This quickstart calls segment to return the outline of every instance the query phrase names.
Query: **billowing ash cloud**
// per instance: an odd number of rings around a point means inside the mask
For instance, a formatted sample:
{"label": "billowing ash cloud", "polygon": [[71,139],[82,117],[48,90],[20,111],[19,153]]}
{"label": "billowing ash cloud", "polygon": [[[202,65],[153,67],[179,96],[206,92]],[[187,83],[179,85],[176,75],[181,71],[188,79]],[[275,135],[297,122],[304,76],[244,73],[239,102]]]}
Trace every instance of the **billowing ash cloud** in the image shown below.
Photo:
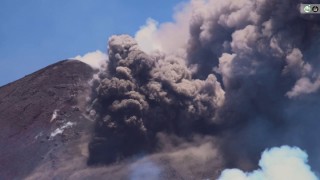
{"label": "billowing ash cloud", "polygon": [[[284,145],[297,146],[305,150],[310,156],[310,165],[317,172],[320,168],[320,144],[319,138],[320,116],[319,36],[320,20],[318,16],[300,15],[298,6],[303,0],[226,0],[222,1],[212,0],[196,0],[184,5],[176,12],[174,23],[159,24],[153,20],[148,20],[147,24],[136,34],[135,39],[127,35],[113,36],[109,39],[107,68],[99,76],[94,99],[92,103],[90,114],[96,121],[94,133],[89,145],[88,165],[107,165],[95,170],[95,174],[107,174],[114,177],[142,178],[146,175],[157,176],[161,179],[181,179],[218,178],[220,169],[229,168],[237,168],[247,172],[257,169],[260,156],[264,149]],[[287,164],[289,155],[300,169],[314,178],[306,164],[306,153],[294,148],[283,147],[265,152],[259,165],[262,169],[249,175],[237,170],[224,172],[221,179],[234,175],[249,179],[254,175],[267,175],[274,167],[273,162],[280,161]],[[78,172],[77,177],[86,177],[91,170]],[[286,168],[277,175],[291,177]],[[145,169],[136,169],[137,165]],[[117,172],[112,169],[122,169]]]}
{"label": "billowing ash cloud", "polygon": [[291,148],[287,146],[283,146],[279,148],[273,148],[269,150],[264,151],[262,155],[260,162],[259,160],[259,165],[261,169],[254,171],[250,173],[245,173],[238,169],[232,169],[224,170],[218,180],[278,180],[282,179],[299,180],[305,179],[306,180],[316,180],[318,179],[314,173],[311,170],[310,166],[307,165],[308,157],[306,153],[298,148]]}
{"label": "billowing ash cloud", "polygon": [[[192,79],[192,73],[182,58],[177,56],[163,54],[149,55],[140,50],[134,39],[126,35],[114,36],[109,39],[109,63],[106,78],[102,79],[97,90],[98,92],[97,98],[93,106],[97,113],[97,118],[96,134],[90,146],[90,150],[91,154],[89,163],[97,163],[114,162],[119,155],[125,157],[146,151],[147,152],[154,152],[157,144],[157,134],[163,132],[181,137],[192,138],[194,133],[209,134],[214,127],[215,111],[223,104],[224,98],[224,91],[214,75],[209,75],[205,80]],[[108,153],[104,152],[108,149]]]}
{"label": "billowing ash cloud", "polygon": [[93,106],[97,113],[96,117],[97,123],[95,135],[90,145],[90,155],[89,164],[111,163],[122,157],[129,157],[136,154],[160,152],[157,134],[162,133],[192,141],[193,135],[210,136],[220,140],[212,144],[220,151],[225,167],[235,167],[247,170],[256,168],[260,153],[266,148],[284,144],[295,145],[307,150],[311,157],[310,162],[313,167],[320,168],[319,144],[317,140],[317,128],[320,124],[317,120],[320,114],[316,109],[318,105],[320,82],[318,56],[319,40],[319,18],[299,15],[299,1],[254,1],[246,0],[228,1],[193,1],[182,6],[175,16],[175,23],[159,24],[153,20],[148,20],[147,25],[141,28],[134,39],[126,35],[114,36],[109,39],[109,61],[108,68],[98,87],[98,94]]}

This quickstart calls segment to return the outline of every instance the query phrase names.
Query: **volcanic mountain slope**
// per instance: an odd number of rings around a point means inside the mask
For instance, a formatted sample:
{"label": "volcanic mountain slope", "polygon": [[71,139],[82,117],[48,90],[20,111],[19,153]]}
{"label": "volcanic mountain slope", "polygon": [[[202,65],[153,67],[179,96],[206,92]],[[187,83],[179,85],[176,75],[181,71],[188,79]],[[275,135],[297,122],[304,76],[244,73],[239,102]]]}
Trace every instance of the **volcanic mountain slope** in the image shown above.
{"label": "volcanic mountain slope", "polygon": [[0,134],[0,179],[22,179],[32,172],[41,162],[49,162],[54,169],[56,158],[64,158],[56,154],[63,151],[74,144],[80,145],[75,141],[78,141],[86,135],[91,126],[92,122],[87,119],[83,116],[84,106],[86,100],[84,95],[90,93],[90,88],[88,82],[92,77],[93,73],[93,69],[86,64],[79,61],[73,61],[67,60],[56,63],[14,82],[6,85],[0,88],[0,125],[1,129]]}

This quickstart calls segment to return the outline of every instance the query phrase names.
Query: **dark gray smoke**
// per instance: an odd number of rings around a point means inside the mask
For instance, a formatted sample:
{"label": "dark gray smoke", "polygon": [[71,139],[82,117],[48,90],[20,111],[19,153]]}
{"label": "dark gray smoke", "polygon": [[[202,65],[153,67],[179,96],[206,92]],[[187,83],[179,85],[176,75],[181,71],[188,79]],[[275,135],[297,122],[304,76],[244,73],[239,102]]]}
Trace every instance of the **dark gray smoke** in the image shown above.
{"label": "dark gray smoke", "polygon": [[97,111],[97,124],[95,136],[90,146],[90,163],[110,163],[122,158],[141,153],[150,153],[159,151],[157,133],[164,133],[190,141],[194,135],[207,135],[221,138],[221,143],[215,144],[222,152],[227,167],[255,168],[261,152],[268,147],[286,144],[300,146],[311,154],[311,166],[318,168],[320,145],[317,141],[317,128],[320,124],[317,120],[320,114],[316,109],[319,103],[320,78],[318,72],[319,65],[317,48],[319,48],[319,18],[299,15],[299,1],[257,1],[243,0],[218,2],[208,1],[199,3],[195,1],[189,5],[194,12],[190,17],[190,35],[187,47],[183,54],[167,53],[155,53],[145,54],[131,37],[124,35],[111,37],[109,41],[109,63],[106,77],[99,82],[97,102],[94,106]]}
{"label": "dark gray smoke", "polygon": [[319,53],[314,49],[319,49],[319,17],[305,16],[300,15],[299,10],[300,1],[228,1],[212,7],[213,11],[208,14],[204,13],[192,19],[189,44],[187,51],[189,63],[198,65],[198,70],[193,76],[202,78],[213,72],[221,78],[225,96],[224,104],[218,111],[218,121],[228,126],[226,138],[223,142],[223,150],[227,163],[232,167],[251,168],[256,165],[260,154],[264,148],[286,144],[300,146],[311,154],[311,164],[319,170],[319,151],[320,145],[316,139],[318,135],[317,130],[319,124],[317,119],[320,115],[314,108],[318,106],[319,94],[319,63],[318,59]]}
{"label": "dark gray smoke", "polygon": [[[93,170],[85,169],[71,175],[75,177],[85,177],[92,172],[96,176],[136,179],[186,179],[217,178],[223,168],[238,168],[244,170],[252,170],[258,167],[258,161],[264,149],[284,145],[297,146],[308,152],[311,166],[315,171],[320,171],[320,140],[318,142],[320,122],[320,77],[319,72],[320,18],[312,15],[300,15],[299,6],[302,0],[243,0],[233,1],[199,0],[190,2],[176,17],[177,22],[160,26],[156,30],[154,22],[149,22],[152,28],[144,27],[135,39],[127,35],[113,36],[109,39],[108,54],[109,58],[106,70],[100,74],[91,112],[96,122],[94,133],[89,145],[88,166],[106,165]],[[142,50],[152,47],[160,47],[158,51],[146,53]],[[168,50],[168,36],[176,47]],[[141,43],[141,37],[147,37],[146,41],[153,44],[148,45]]]}
{"label": "dark gray smoke", "polygon": [[134,39],[126,35],[111,37],[109,41],[109,62],[106,78],[102,79],[98,88],[98,96],[95,102],[94,107],[97,112],[97,122],[95,136],[90,145],[90,155],[89,164],[102,163],[110,163],[115,161],[121,157],[126,157],[141,153],[149,153],[157,150],[158,141],[157,134],[162,133],[191,139],[196,132],[204,135],[215,133],[215,124],[214,126],[215,111],[222,105],[224,98],[224,93],[220,85],[214,75],[210,75],[204,80],[192,79],[190,71],[183,60],[178,57],[162,54],[152,55],[148,55],[139,49]]}

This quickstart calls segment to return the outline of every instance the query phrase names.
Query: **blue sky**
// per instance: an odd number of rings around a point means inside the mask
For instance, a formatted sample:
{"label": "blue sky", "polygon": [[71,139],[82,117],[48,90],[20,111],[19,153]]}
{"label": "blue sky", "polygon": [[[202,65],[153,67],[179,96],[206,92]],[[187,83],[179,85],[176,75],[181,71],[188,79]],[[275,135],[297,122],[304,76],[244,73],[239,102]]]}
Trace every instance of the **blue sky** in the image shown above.
{"label": "blue sky", "polygon": [[164,1],[144,0],[54,0],[0,0],[0,86],[7,84],[24,76],[55,62],[78,55],[83,55],[88,52],[98,50],[105,52],[107,40],[110,35],[126,33],[133,36],[140,26],[144,25],[147,18],[151,17],[159,22],[171,21],[175,6],[183,0],[170,0]]}

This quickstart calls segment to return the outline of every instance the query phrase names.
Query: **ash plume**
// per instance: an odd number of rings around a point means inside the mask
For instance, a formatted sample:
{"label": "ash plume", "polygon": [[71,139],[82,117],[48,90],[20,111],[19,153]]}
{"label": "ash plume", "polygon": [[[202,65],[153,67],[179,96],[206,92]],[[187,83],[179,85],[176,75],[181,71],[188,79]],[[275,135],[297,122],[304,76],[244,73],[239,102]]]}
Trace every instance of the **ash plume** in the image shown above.
{"label": "ash plume", "polygon": [[[191,72],[186,65],[182,58],[165,54],[149,55],[140,50],[134,39],[126,35],[114,36],[109,39],[109,58],[108,71],[106,77],[100,81],[100,86],[97,88],[98,94],[93,108],[97,111],[97,119],[96,133],[94,138],[90,145],[91,155],[89,163],[96,163],[111,162],[115,161],[118,155],[126,157],[138,153],[155,151],[157,140],[156,135],[162,132],[188,138],[191,138],[197,132],[205,134],[211,133],[209,129],[214,127],[215,110],[222,105],[224,98],[224,93],[219,83],[214,75],[209,75],[205,80],[191,79]],[[108,153],[104,152],[108,149]]]}
{"label": "ash plume", "polygon": [[[189,141],[195,135],[219,137],[220,142],[215,144],[221,151],[226,166],[247,169],[255,169],[260,153],[266,148],[284,144],[295,145],[307,150],[311,157],[310,164],[319,169],[319,144],[316,140],[318,123],[316,119],[320,114],[314,109],[318,104],[319,94],[318,53],[317,53],[319,34],[319,18],[300,14],[298,10],[301,1],[260,1],[243,0],[239,1],[192,1],[176,14],[176,23],[169,25],[158,25],[151,20],[135,35],[138,42],[126,35],[114,36],[109,39],[109,62],[105,77],[101,79],[94,108],[97,112],[97,123],[95,135],[90,145],[90,163],[116,162],[116,157],[126,157],[141,153],[151,153],[159,151],[157,134],[163,133],[179,137]],[[163,48],[168,43],[165,37],[174,37],[180,30],[189,31],[186,41],[178,40],[176,51]],[[149,44],[148,55],[137,45],[142,43],[142,49]],[[145,43],[141,37],[148,37]],[[164,37],[164,41],[159,37]]]}
{"label": "ash plume", "polygon": [[[151,19],[137,32],[135,38],[125,35],[111,36],[108,45],[108,64],[101,70],[96,82],[92,84],[95,89],[90,114],[95,121],[95,127],[89,144],[88,165],[97,169],[84,169],[75,166],[76,171],[68,177],[88,177],[92,173],[96,177],[111,177],[133,179],[143,179],[149,176],[155,179],[185,179],[218,178],[224,168],[239,168],[235,174],[247,179],[241,171],[251,171],[258,168],[260,155],[267,148],[285,145],[300,147],[309,154],[310,172],[320,170],[320,144],[318,140],[320,123],[320,110],[319,39],[320,17],[299,14],[299,5],[306,1],[298,0],[243,0],[235,1],[195,0],[181,6],[175,16],[175,22],[160,24]],[[306,155],[301,151],[284,148],[290,152]],[[282,152],[283,147],[275,151]],[[138,169],[137,166],[148,169]]]}

